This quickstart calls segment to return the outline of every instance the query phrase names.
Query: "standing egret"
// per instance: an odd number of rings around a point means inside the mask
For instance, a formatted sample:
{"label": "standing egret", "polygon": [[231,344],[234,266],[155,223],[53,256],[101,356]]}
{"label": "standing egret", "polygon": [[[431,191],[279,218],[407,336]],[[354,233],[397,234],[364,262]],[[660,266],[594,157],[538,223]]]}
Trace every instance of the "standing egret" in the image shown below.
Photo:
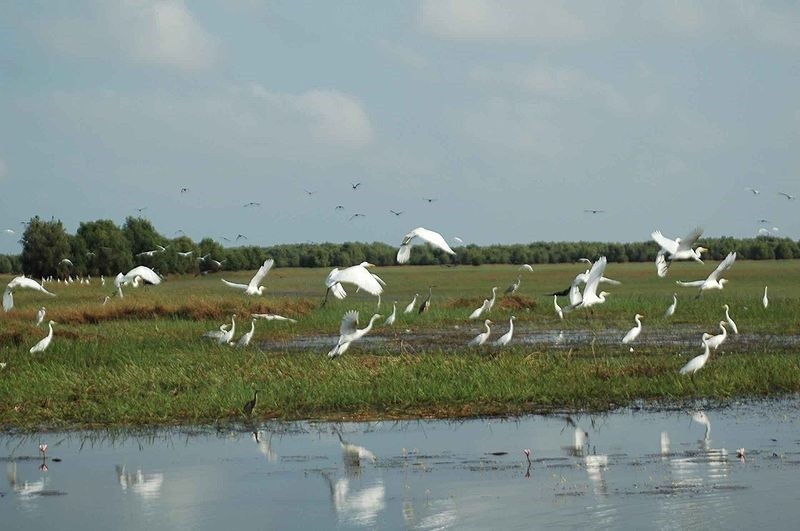
{"label": "standing egret", "polygon": [[701,247],[694,249],[691,248],[702,235],[704,229],[697,227],[684,238],[677,238],[673,240],[665,237],[661,232],[657,230],[651,233],[651,238],[660,245],[661,249],[659,253],[663,259],[661,263],[657,256],[658,274],[661,277],[666,276],[667,271],[672,262],[678,260],[693,260],[703,264],[700,254],[708,249]]}
{"label": "standing egret", "polygon": [[722,273],[733,265],[737,256],[736,252],[731,252],[726,257],[708,277],[704,280],[700,280],[688,282],[680,281],[676,281],[677,284],[686,287],[698,287],[701,295],[704,290],[717,289],[723,289],[724,285],[728,280],[723,278],[719,278]]}
{"label": "standing egret", "polygon": [[441,234],[421,227],[418,227],[405,235],[398,251],[396,259],[399,264],[404,264],[408,262],[410,258],[411,248],[411,243],[414,238],[419,238],[433,246],[440,249],[449,254],[454,255],[456,254],[447,243]]}
{"label": "standing egret", "polygon": [[512,295],[518,290],[521,283],[521,277],[518,277],[516,281],[507,287],[504,293],[506,295]]}
{"label": "standing egret", "polygon": [[383,292],[383,287],[385,284],[381,278],[366,269],[375,265],[365,261],[360,264],[343,269],[333,268],[326,278],[325,283],[327,288],[325,301],[331,291],[336,299],[344,299],[347,295],[341,283],[348,283],[356,285],[358,289],[362,289],[373,295],[378,296]]}
{"label": "standing egret", "polygon": [[693,358],[680,369],[679,373],[683,375],[688,374],[693,378],[694,374],[706,364],[710,356],[710,348],[706,339],[703,340],[704,349],[704,353]]}
{"label": "standing egret", "polygon": [[34,280],[21,276],[17,276],[8,283],[4,291],[3,298],[3,308],[6,313],[14,307],[13,292],[17,289],[30,289],[42,292],[54,298],[56,295],[50,292],[40,284]]}
{"label": "standing egret", "polygon": [[496,286],[492,288],[492,297],[489,301],[489,305],[487,309],[487,311],[491,310],[493,307],[496,301],[496,294],[498,287]]}
{"label": "standing egret", "polygon": [[57,324],[53,320],[49,320],[49,332],[47,336],[41,340],[29,350],[30,353],[34,353],[41,352],[45,351],[49,346],[52,340],[53,334],[53,324]]}
{"label": "standing egret", "polygon": [[352,310],[345,313],[342,319],[340,327],[340,336],[336,344],[328,354],[328,358],[334,358],[344,353],[349,347],[351,343],[364,337],[372,328],[374,323],[382,315],[378,314],[374,314],[366,327],[362,329],[358,329],[359,311]]}
{"label": "standing egret", "polygon": [[468,344],[468,346],[479,346],[484,344],[488,338],[490,334],[490,329],[489,325],[492,324],[492,320],[487,319],[483,322],[486,330],[473,338]]}
{"label": "standing egret", "polygon": [[220,325],[218,330],[209,331],[204,333],[202,337],[215,340],[219,340],[224,334],[226,334],[228,329],[230,326],[228,323]]}
{"label": "standing egret", "polygon": [[240,338],[236,345],[236,348],[244,348],[248,346],[253,336],[254,332],[254,328],[256,320],[255,318],[251,318],[251,329]]}
{"label": "standing egret", "polygon": [[397,305],[397,301],[393,301],[393,308],[392,312],[383,323],[383,326],[391,326],[395,323],[396,317]]}
{"label": "standing egret", "polygon": [[429,291],[428,295],[425,300],[421,303],[419,307],[418,312],[420,314],[424,313],[429,310],[431,301],[432,293],[432,287],[429,287]]}
{"label": "standing egret", "polygon": [[235,322],[236,314],[233,314],[231,318],[231,325],[230,329],[221,335],[217,340],[218,344],[227,344],[231,343],[234,336],[236,327]]}
{"label": "standing egret", "polygon": [[710,348],[717,350],[719,347],[727,338],[728,333],[726,327],[726,321],[720,321],[719,325],[722,332],[716,335],[704,334],[703,342],[708,344]]}
{"label": "standing egret", "polygon": [[261,283],[274,264],[274,260],[270,258],[266,260],[251,279],[248,284],[242,284],[230,282],[224,279],[221,279],[225,285],[238,289],[243,290],[246,295],[263,295],[264,286],[260,286]]}
{"label": "standing egret", "polygon": [[403,313],[405,314],[412,313],[414,310],[416,303],[416,301],[419,296],[418,292],[412,300],[405,308]]}
{"label": "standing egret", "polygon": [[768,294],[767,295],[768,287],[769,286],[765,286],[764,290],[764,294],[762,300],[762,304],[765,309],[768,307],[769,303]]}
{"label": "standing egret", "polygon": [[43,305],[37,312],[35,325],[38,327],[43,321],[45,317],[46,313],[46,309]]}
{"label": "standing egret", "polygon": [[671,305],[667,308],[665,312],[664,317],[669,317],[673,315],[675,313],[677,305],[677,295],[675,292],[673,295],[673,301]]}
{"label": "standing egret", "polygon": [[738,328],[736,324],[730,316],[729,313],[729,306],[730,305],[726,304],[722,306],[725,310],[725,315],[727,322],[730,327],[731,331],[738,335]]}
{"label": "standing egret", "polygon": [[637,339],[642,329],[642,324],[640,319],[644,317],[643,315],[637,313],[634,318],[636,323],[636,326],[630,329],[623,338],[622,341],[623,344],[627,344],[632,342]]}
{"label": "standing egret", "polygon": [[558,315],[560,319],[563,319],[563,314],[562,309],[559,305],[557,301],[557,295],[553,295],[554,306],[555,310]]}
{"label": "standing egret", "polygon": [[484,300],[481,306],[475,310],[469,315],[468,319],[472,320],[480,318],[480,317],[484,312],[488,311],[490,302],[489,299],[484,299]]}
{"label": "standing egret", "polygon": [[514,324],[515,316],[512,315],[509,320],[509,330],[494,342],[494,346],[504,346],[508,344],[511,340],[513,335],[514,329]]}

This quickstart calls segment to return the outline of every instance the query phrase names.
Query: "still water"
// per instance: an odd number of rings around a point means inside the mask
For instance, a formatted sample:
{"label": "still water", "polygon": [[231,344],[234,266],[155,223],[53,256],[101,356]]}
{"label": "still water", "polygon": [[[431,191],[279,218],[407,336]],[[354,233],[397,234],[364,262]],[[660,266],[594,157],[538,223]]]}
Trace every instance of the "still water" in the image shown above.
{"label": "still water", "polygon": [[[0,484],[0,516],[3,529],[58,529],[62,531],[92,529],[404,529],[659,528],[795,528],[800,517],[800,396],[789,400],[746,402],[719,409],[680,411],[623,410],[603,415],[578,414],[461,421],[421,421],[350,423],[270,423],[252,427],[163,430],[144,433],[71,432],[0,436],[0,457],[7,476]],[[48,444],[44,456],[39,450],[40,443]],[[531,449],[529,467],[524,449]]]}

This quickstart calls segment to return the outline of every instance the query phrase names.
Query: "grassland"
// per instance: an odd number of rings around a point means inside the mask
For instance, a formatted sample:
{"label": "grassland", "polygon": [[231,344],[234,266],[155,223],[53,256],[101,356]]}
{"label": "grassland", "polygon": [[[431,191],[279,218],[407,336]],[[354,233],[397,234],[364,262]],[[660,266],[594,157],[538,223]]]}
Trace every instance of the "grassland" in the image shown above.
{"label": "grassland", "polygon": [[[375,298],[349,290],[349,298],[322,306],[324,270],[275,268],[266,279],[266,296],[250,298],[222,285],[218,276],[170,278],[160,286],[126,290],[125,298],[101,302],[113,289],[93,278],[91,285],[48,284],[56,299],[25,291],[15,294],[16,309],[0,317],[0,381],[0,428],[9,429],[203,423],[244,419],[240,409],[255,388],[262,390],[255,418],[354,418],[493,415],[569,409],[601,409],[643,401],[670,405],[697,398],[719,400],[800,392],[800,261],[736,262],[727,289],[695,299],[696,290],[675,286],[674,279],[694,280],[705,277],[716,264],[675,264],[666,280],[657,278],[652,264],[609,264],[605,274],[624,283],[613,287],[608,302],[590,313],[578,310],[560,321],[546,293],[564,289],[583,268],[581,264],[537,266],[534,272],[519,271],[516,266],[448,267],[390,267],[375,271],[388,283],[380,313],[387,315],[396,299],[399,313],[417,292],[422,298],[433,285],[432,310],[424,315],[400,315],[394,328],[376,327],[365,342],[355,345],[343,356],[330,362],[325,354],[337,339],[339,320],[346,309],[360,310],[363,324],[375,309]],[[523,281],[515,297],[501,297],[489,316],[495,323],[493,339],[506,331],[509,315],[516,315],[517,331],[510,347],[469,349],[465,345],[479,330],[480,324],[466,318],[497,285],[500,293],[520,275]],[[236,315],[240,317],[236,337],[249,325],[248,314],[270,312],[298,319],[297,324],[258,321],[253,344],[244,351],[209,343],[200,336]],[[676,373],[689,358],[701,353],[699,338],[701,331],[715,332],[726,302],[742,333],[725,343],[693,380]],[[32,355],[27,350],[47,333],[33,324],[36,311],[43,304],[56,324],[53,343],[46,352]],[[645,315],[644,330],[632,353],[618,343],[637,312]],[[662,317],[674,291],[679,294],[678,310],[670,320]],[[761,304],[764,285],[770,285],[770,306],[765,310]],[[251,273],[224,273],[228,280],[246,281]],[[571,340],[557,345],[555,338],[560,330]],[[3,286],[12,278],[0,277]]]}

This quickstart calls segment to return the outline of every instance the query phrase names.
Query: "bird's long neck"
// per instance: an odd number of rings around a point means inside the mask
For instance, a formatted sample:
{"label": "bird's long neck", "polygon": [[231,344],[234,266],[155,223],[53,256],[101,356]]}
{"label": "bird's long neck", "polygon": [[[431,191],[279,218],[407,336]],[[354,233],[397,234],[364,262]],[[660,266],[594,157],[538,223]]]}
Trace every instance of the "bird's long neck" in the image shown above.
{"label": "bird's long neck", "polygon": [[377,315],[373,315],[368,324],[363,330],[365,334],[372,328],[374,323],[380,316],[376,314]]}
{"label": "bird's long neck", "polygon": [[637,328],[641,328],[642,325],[639,317],[637,316],[636,315],[635,320],[637,324]]}
{"label": "bird's long neck", "polygon": [[510,319],[509,322],[510,330],[509,328],[509,333],[512,333],[514,329],[514,319]]}
{"label": "bird's long neck", "polygon": [[485,333],[490,333],[490,327],[488,322],[485,322]]}
{"label": "bird's long neck", "polygon": [[727,334],[727,329],[721,323],[720,327],[722,331],[722,335],[724,338]]}
{"label": "bird's long neck", "polygon": [[49,324],[49,336],[52,336],[53,332],[53,327],[52,322],[47,324]]}

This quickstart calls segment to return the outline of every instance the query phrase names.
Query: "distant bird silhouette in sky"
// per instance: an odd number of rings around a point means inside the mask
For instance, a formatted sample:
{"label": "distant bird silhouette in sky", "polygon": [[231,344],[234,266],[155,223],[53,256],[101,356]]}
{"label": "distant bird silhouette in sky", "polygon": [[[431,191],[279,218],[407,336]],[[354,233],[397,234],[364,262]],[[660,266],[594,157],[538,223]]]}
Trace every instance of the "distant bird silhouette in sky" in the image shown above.
{"label": "distant bird silhouette in sky", "polygon": [[783,196],[787,198],[787,200],[791,200],[795,199],[795,196],[784,192],[778,192],[778,194]]}
{"label": "distant bird silhouette in sky", "polygon": [[604,210],[596,209],[584,209],[584,212],[587,213],[597,214],[600,213],[604,213]]}
{"label": "distant bird silhouette in sky", "polygon": [[362,183],[360,182],[356,182],[358,183],[351,183],[351,186],[353,190],[357,190],[357,189]]}
{"label": "distant bird silhouette in sky", "polygon": [[261,203],[259,202],[249,202],[245,204],[244,203],[243,207],[252,207],[261,206]]}
{"label": "distant bird silhouette in sky", "polygon": [[348,220],[349,221],[353,220],[355,218],[361,217],[365,217],[365,214],[361,213],[356,213],[352,215]]}
{"label": "distant bird silhouette in sky", "polygon": [[404,213],[404,211],[395,211],[390,209],[390,213],[395,214],[393,215],[398,216]]}

